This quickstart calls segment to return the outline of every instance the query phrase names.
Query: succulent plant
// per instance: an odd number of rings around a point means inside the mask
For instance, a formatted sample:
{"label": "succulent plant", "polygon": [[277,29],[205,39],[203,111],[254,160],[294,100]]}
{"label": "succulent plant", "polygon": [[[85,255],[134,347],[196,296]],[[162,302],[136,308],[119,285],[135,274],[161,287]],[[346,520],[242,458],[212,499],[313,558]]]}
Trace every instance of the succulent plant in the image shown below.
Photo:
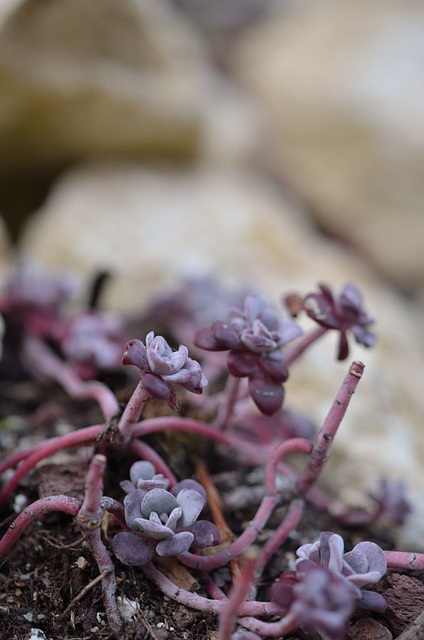
{"label": "succulent plant", "polygon": [[147,334],[145,344],[139,340],[133,340],[127,343],[125,352],[122,360],[123,364],[130,364],[135,366],[139,369],[143,385],[150,397],[167,400],[172,408],[176,408],[176,402],[174,386],[178,385],[193,393],[200,394],[207,385],[207,380],[203,375],[199,363],[189,357],[187,348],[182,344],[177,351],[173,351],[163,336],[155,336],[153,331]]}
{"label": "succulent plant", "polygon": [[247,377],[249,381],[249,392],[254,402],[264,414],[271,415],[281,408],[284,396],[282,384],[288,377],[288,370],[281,347],[302,334],[302,329],[291,320],[281,322],[276,313],[269,305],[264,297],[251,295],[246,297],[243,310],[235,309],[230,312],[228,322],[218,321],[196,333],[195,345],[209,351],[228,351],[227,366],[230,373],[236,377]]}
{"label": "succulent plant", "polygon": [[[197,520],[206,502],[206,493],[202,486],[192,479],[186,479],[177,484],[171,491],[166,491],[167,480],[157,473],[150,463],[142,461],[134,464],[130,471],[132,489],[127,494],[124,500],[125,521],[131,532],[123,532],[116,535],[113,540],[114,551],[118,558],[125,564],[140,566],[151,560],[155,553],[162,556],[184,554],[192,545],[200,548],[219,544],[219,532],[211,522]],[[131,489],[127,483],[123,489]]]}
{"label": "succulent plant", "polygon": [[356,341],[366,347],[373,347],[376,341],[376,334],[369,330],[374,321],[363,308],[363,297],[359,288],[352,284],[346,285],[336,297],[328,285],[319,284],[319,293],[308,294],[303,301],[303,307],[309,316],[319,324],[327,328],[338,330],[340,334],[338,349],[338,359],[343,360],[347,358],[349,351],[347,332],[351,331]]}

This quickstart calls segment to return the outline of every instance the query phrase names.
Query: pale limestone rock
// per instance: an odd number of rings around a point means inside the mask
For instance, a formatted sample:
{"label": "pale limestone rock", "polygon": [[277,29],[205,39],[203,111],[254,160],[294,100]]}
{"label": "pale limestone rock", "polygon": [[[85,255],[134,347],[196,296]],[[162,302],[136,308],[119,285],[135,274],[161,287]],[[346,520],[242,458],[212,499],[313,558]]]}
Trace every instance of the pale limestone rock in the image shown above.
{"label": "pale limestone rock", "polygon": [[64,164],[83,158],[126,157],[174,157],[200,154],[214,161],[239,162],[254,155],[259,133],[259,118],[254,108],[236,87],[211,69],[203,44],[181,14],[165,0],[55,0],[22,0],[8,5],[0,32],[0,141],[2,148],[0,170],[10,172],[21,170],[36,172],[62,168]]}
{"label": "pale limestone rock", "polygon": [[10,13],[0,32],[0,139],[2,150],[0,166],[3,170],[56,167],[80,158],[123,155],[154,155],[177,156],[193,154],[200,146],[203,111],[202,99],[208,80],[208,70],[203,49],[199,41],[175,10],[164,0],[54,0],[29,0],[17,4],[18,8]]}
{"label": "pale limestone rock", "polygon": [[424,130],[422,123],[424,112],[423,62],[424,58],[424,7],[422,3],[399,0],[374,0],[370,2],[319,0],[295,4],[276,3],[276,10],[262,25],[248,33],[238,50],[234,66],[238,74],[256,97],[270,121],[270,132],[265,144],[265,150],[275,170],[301,194],[326,228],[354,243],[382,272],[409,292],[419,287],[424,274],[424,214]]}
{"label": "pale limestone rock", "polygon": [[[329,467],[324,477],[336,495],[352,504],[363,504],[365,492],[375,488],[379,476],[406,477],[416,496],[422,491],[422,470],[424,459],[423,414],[424,344],[420,312],[372,275],[366,266],[347,252],[315,235],[302,211],[284,198],[275,187],[248,173],[212,170],[207,167],[183,171],[156,171],[134,166],[121,167],[94,167],[70,173],[57,186],[43,209],[33,218],[23,239],[22,248],[25,254],[55,267],[72,268],[87,277],[97,268],[110,267],[115,275],[109,291],[108,306],[125,311],[137,309],[151,297],[176,283],[182,275],[214,272],[225,280],[252,281],[277,302],[281,293],[298,289],[303,293],[313,289],[317,281],[327,281],[337,290],[349,280],[358,283],[365,292],[368,313],[376,318],[379,341],[376,350],[367,351],[355,346],[350,357],[366,362],[366,371],[336,441]],[[329,335],[294,366],[287,387],[287,404],[315,418],[319,424],[331,404],[348,368],[348,363],[335,363],[336,338]],[[422,500],[417,500],[418,515],[413,528],[405,527],[405,535],[418,546],[423,535],[424,509]]]}

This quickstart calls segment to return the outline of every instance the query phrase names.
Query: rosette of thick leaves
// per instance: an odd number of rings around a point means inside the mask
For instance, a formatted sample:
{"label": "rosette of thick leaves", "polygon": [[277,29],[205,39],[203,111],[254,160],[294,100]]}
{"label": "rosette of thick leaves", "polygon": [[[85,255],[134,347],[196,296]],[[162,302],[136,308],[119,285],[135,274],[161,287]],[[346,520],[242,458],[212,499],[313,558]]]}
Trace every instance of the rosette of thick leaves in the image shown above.
{"label": "rosette of thick leaves", "polygon": [[349,553],[344,553],[344,542],[340,535],[329,532],[322,532],[319,540],[311,544],[306,544],[297,549],[298,563],[306,559],[318,565],[323,566],[340,575],[357,589],[357,597],[364,607],[384,612],[386,605],[384,598],[377,593],[360,590],[365,585],[377,583],[387,571],[387,562],[383,551],[376,543],[365,541],[358,544]]}
{"label": "rosette of thick leaves", "polygon": [[61,325],[60,329],[56,333],[55,338],[68,360],[78,367],[79,373],[83,378],[95,378],[99,370],[115,367],[119,365],[122,351],[122,345],[125,340],[125,329],[123,321],[114,314],[94,310],[89,312],[77,314]]}
{"label": "rosette of thick leaves", "polygon": [[340,334],[338,349],[338,359],[343,360],[347,358],[349,351],[347,336],[348,329],[352,332],[356,341],[366,347],[374,347],[376,340],[376,334],[370,331],[370,327],[375,321],[369,317],[363,307],[363,297],[361,292],[354,284],[349,284],[344,287],[338,296],[335,296],[327,285],[319,284],[320,293],[311,293],[304,298],[303,307],[311,318],[321,325],[330,329],[338,330]]}
{"label": "rosette of thick leaves", "polygon": [[141,378],[144,388],[151,397],[167,400],[172,408],[176,408],[176,400],[173,385],[178,385],[193,393],[200,394],[207,385],[207,380],[203,375],[199,363],[189,357],[187,348],[182,344],[177,351],[173,351],[165,339],[161,336],[155,336],[154,332],[150,332],[146,337],[145,345],[141,340],[133,340],[127,343],[124,355],[122,359],[123,364],[130,364],[135,366],[140,370]]}
{"label": "rosette of thick leaves", "polygon": [[0,295],[0,313],[4,315],[6,325],[10,319],[14,324],[22,327],[31,334],[43,338],[51,338],[57,326],[61,321],[60,315],[63,307],[75,291],[77,282],[71,275],[53,275],[43,269],[39,265],[23,262],[15,268]]}
{"label": "rosette of thick leaves", "polygon": [[121,488],[128,494],[136,489],[141,489],[145,491],[148,491],[154,488],[160,488],[167,489],[170,481],[161,474],[156,473],[156,470],[153,464],[147,461],[137,461],[130,467],[130,480],[125,480],[120,483]]}
{"label": "rosette of thick leaves", "polygon": [[147,465],[151,463],[144,463],[144,468],[137,462],[132,468],[132,488],[124,499],[125,520],[132,532],[123,532],[116,535],[113,540],[113,545],[116,556],[125,564],[139,566],[150,561],[156,553],[162,556],[184,554],[192,546],[200,548],[219,544],[219,534],[214,524],[207,521],[197,521],[206,501],[206,495],[203,487],[193,480],[189,479],[181,481],[169,492],[162,485],[166,480],[159,474],[152,474]]}
{"label": "rosette of thick leaves", "polygon": [[271,589],[271,600],[284,609],[293,619],[296,625],[315,637],[317,633],[324,640],[341,640],[344,636],[348,621],[355,607],[356,591],[355,587],[338,574],[321,565],[316,564],[309,560],[303,560],[298,563],[296,572],[284,572]]}
{"label": "rosette of thick leaves", "polygon": [[196,346],[211,351],[229,351],[227,362],[229,372],[236,377],[247,377],[249,381],[249,392],[254,402],[264,414],[271,415],[281,408],[284,396],[282,384],[288,377],[288,369],[281,350],[282,346],[301,335],[302,331],[298,325],[290,320],[281,322],[276,313],[269,305],[264,297],[251,295],[246,298],[243,310],[238,309],[231,311],[228,322],[217,322],[197,332],[195,340]]}
{"label": "rosette of thick leaves", "polygon": [[402,479],[395,481],[391,481],[384,476],[380,481],[379,491],[368,494],[376,502],[380,516],[385,516],[389,519],[396,525],[400,526],[404,523],[407,517],[413,510],[411,502],[407,494],[407,489],[406,482]]}

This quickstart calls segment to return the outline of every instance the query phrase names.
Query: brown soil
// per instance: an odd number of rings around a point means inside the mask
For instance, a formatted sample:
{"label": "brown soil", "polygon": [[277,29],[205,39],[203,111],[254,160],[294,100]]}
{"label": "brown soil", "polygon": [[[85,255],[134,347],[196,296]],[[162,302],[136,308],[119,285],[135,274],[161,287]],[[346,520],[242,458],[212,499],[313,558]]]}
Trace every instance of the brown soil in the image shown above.
{"label": "brown soil", "polygon": [[[41,630],[49,640],[98,640],[116,637],[109,632],[103,604],[100,584],[96,584],[83,598],[68,609],[71,602],[99,573],[78,529],[70,517],[52,513],[29,526],[0,570],[0,639],[8,640],[36,640],[35,629]],[[67,430],[98,423],[101,418],[95,405],[75,403],[62,392],[27,380],[17,375],[15,380],[0,381],[0,441],[5,456],[17,447],[27,447],[45,437],[61,434]],[[169,639],[182,640],[217,640],[216,617],[191,610],[167,599],[145,578],[142,569],[127,567],[115,560],[119,596],[136,603],[132,620],[127,622],[119,640]],[[387,639],[398,637],[424,608],[424,574],[390,574],[381,581],[377,588],[387,598],[389,605],[385,615],[357,612],[348,634],[348,640]],[[60,453],[39,466],[22,484],[16,492],[20,501],[32,501],[41,496],[62,493],[82,498],[84,475],[93,449],[85,448]],[[218,488],[223,492],[232,490],[239,482],[244,483],[248,470],[239,468],[230,460],[200,440],[164,434],[148,440],[166,459],[177,476],[182,478],[192,474],[196,457],[201,456],[212,475],[225,469],[231,471],[221,483],[217,478]],[[300,526],[292,535],[284,549],[275,556],[260,585],[259,595],[265,598],[271,582],[293,562],[295,549],[301,544],[316,539],[321,530],[332,530],[342,534],[348,548],[363,539],[374,540],[386,549],[393,548],[390,531],[365,530],[343,531],[325,515],[309,507]],[[134,457],[114,457],[110,462],[105,494],[122,500],[119,481],[125,478]],[[254,505],[226,514],[228,523],[235,534],[239,534],[256,509]],[[109,549],[112,536],[118,529],[112,516],[103,521],[104,538]],[[116,378],[113,383],[120,400],[126,401],[132,389]],[[2,534],[15,515],[12,504],[0,515]],[[231,583],[229,569],[218,570],[220,583],[225,590]],[[270,529],[281,517],[281,509],[269,523]],[[269,530],[262,532],[261,541],[266,540]],[[300,633],[292,639],[305,638]]]}

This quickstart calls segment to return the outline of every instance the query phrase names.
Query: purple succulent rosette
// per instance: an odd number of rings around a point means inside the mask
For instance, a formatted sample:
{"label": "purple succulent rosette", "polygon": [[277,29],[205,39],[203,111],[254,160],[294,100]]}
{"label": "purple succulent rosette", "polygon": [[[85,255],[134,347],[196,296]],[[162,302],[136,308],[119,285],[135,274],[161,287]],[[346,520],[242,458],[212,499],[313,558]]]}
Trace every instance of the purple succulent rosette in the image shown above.
{"label": "purple succulent rosette", "polygon": [[81,313],[74,316],[61,326],[56,336],[57,341],[67,359],[78,367],[81,378],[95,378],[99,370],[113,368],[120,364],[122,349],[122,345],[125,341],[125,330],[124,323],[114,314],[96,311]]}
{"label": "purple succulent rosette", "polygon": [[296,571],[284,572],[271,589],[271,599],[295,618],[299,627],[304,631],[313,635],[318,633],[323,640],[341,640],[344,636],[350,616],[357,605],[383,613],[387,605],[381,594],[361,589],[366,585],[378,582],[388,569],[384,553],[374,542],[361,542],[350,552],[344,554],[344,541],[339,535],[329,532],[322,532],[318,541],[301,546],[297,551]]}
{"label": "purple succulent rosette", "polygon": [[76,280],[70,275],[54,276],[37,265],[22,262],[12,273],[6,284],[0,300],[0,313],[4,314],[6,321],[10,317],[19,325],[24,326],[27,331],[34,335],[50,338],[52,330],[59,320],[59,314],[63,306],[69,299],[76,289]]}
{"label": "purple succulent rosette", "polygon": [[380,481],[379,491],[368,494],[376,503],[379,511],[379,515],[386,516],[397,526],[403,525],[407,517],[413,510],[411,502],[407,494],[406,482],[402,479],[392,482],[383,476]]}
{"label": "purple succulent rosette", "polygon": [[276,313],[262,296],[251,295],[246,297],[243,310],[237,309],[231,311],[228,322],[218,321],[196,333],[195,345],[209,351],[228,351],[227,366],[230,373],[236,377],[247,377],[249,381],[249,394],[262,413],[271,415],[281,408],[284,396],[283,382],[288,379],[288,370],[281,348],[287,343],[301,335],[302,331],[296,323],[290,320],[281,322]]}
{"label": "purple succulent rosette", "polygon": [[192,547],[202,548],[218,544],[220,540],[219,532],[212,522],[197,520],[206,502],[206,493],[202,486],[192,479],[183,480],[170,491],[166,489],[168,482],[161,474],[156,474],[152,463],[141,461],[134,464],[130,471],[131,482],[127,481],[120,485],[128,492],[124,500],[125,520],[130,532],[123,532],[116,535],[113,540],[114,551],[119,560],[127,565],[140,566],[148,562],[157,554],[161,556],[173,555],[177,556],[186,552]]}
{"label": "purple succulent rosette", "polygon": [[271,589],[271,600],[287,611],[296,621],[297,626],[315,638],[317,633],[323,640],[340,640],[345,637],[348,622],[355,607],[355,588],[341,576],[320,565],[308,560],[302,560],[297,567],[297,572],[285,572]]}
{"label": "purple succulent rosette", "polygon": [[370,326],[375,322],[366,312],[363,307],[363,297],[361,291],[353,284],[346,285],[341,291],[339,295],[335,296],[327,285],[319,284],[320,293],[311,293],[304,298],[303,307],[309,316],[319,324],[327,328],[338,330],[340,334],[338,349],[338,359],[343,360],[347,358],[349,353],[349,347],[347,337],[347,331],[351,331],[357,343],[369,348],[374,346],[376,341],[376,335],[370,330]]}
{"label": "purple succulent rosette", "polygon": [[139,340],[133,340],[127,343],[122,363],[136,366],[140,371],[142,383],[150,397],[167,400],[168,404],[175,409],[177,405],[174,386],[178,385],[195,394],[201,394],[207,385],[207,381],[203,374],[199,363],[189,357],[187,348],[182,344],[177,351],[172,350],[166,340],[161,336],[155,336],[153,331],[147,334],[145,344]]}
{"label": "purple succulent rosette", "polygon": [[386,604],[384,598],[377,593],[361,590],[366,585],[377,583],[387,571],[387,562],[383,551],[376,543],[365,541],[358,544],[349,553],[344,553],[344,542],[340,535],[329,532],[322,532],[318,541],[311,544],[306,544],[297,549],[298,564],[305,560],[309,560],[317,565],[326,567],[331,571],[342,576],[348,582],[356,588],[356,596],[362,606],[379,611],[384,611]]}

